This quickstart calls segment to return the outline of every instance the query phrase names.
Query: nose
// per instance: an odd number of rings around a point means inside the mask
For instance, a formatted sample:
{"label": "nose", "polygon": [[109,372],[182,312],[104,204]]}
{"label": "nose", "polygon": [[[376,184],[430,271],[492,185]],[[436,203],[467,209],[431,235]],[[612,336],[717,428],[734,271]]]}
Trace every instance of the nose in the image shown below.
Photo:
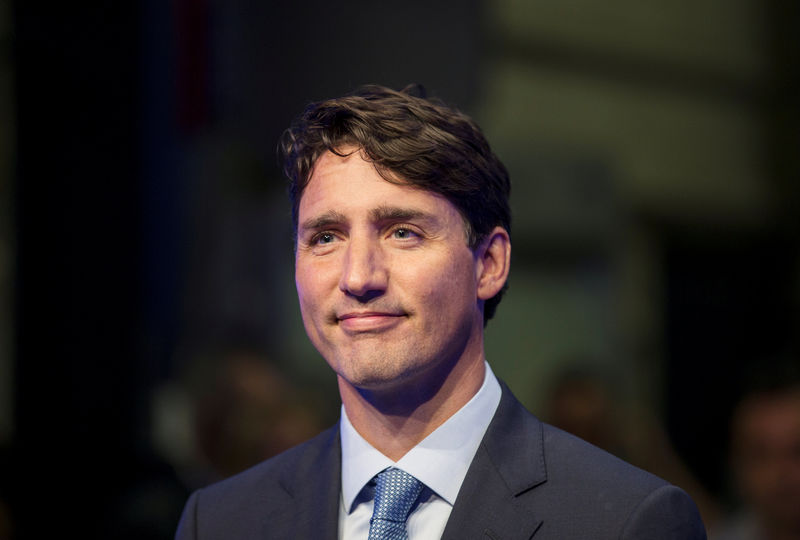
{"label": "nose", "polygon": [[383,253],[378,241],[364,238],[356,238],[350,237],[343,263],[342,272],[338,288],[343,292],[365,302],[384,293],[388,282],[388,271]]}

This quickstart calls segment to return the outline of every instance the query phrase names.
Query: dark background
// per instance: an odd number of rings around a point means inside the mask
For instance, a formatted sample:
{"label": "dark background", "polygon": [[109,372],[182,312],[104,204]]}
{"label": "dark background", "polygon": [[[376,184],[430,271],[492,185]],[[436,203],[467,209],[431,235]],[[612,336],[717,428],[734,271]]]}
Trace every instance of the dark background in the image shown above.
{"label": "dark background", "polygon": [[[664,88],[690,100],[732,103],[757,119],[752,130],[761,157],[758,181],[774,201],[755,219],[713,219],[695,210],[690,195],[670,213],[627,202],[622,226],[642,229],[659,245],[653,260],[660,277],[655,361],[642,360],[656,410],[677,451],[706,490],[721,501],[728,497],[724,459],[727,418],[743,373],[754,365],[794,351],[798,317],[798,156],[798,7],[794,2],[753,2],[764,58],[759,75],[701,67],[679,59],[652,61],[632,48],[602,50],[531,36],[522,42],[489,23],[493,4],[477,1],[374,3],[211,1],[140,2],[72,3],[11,2],[4,45],[14,122],[6,135],[14,142],[3,187],[12,209],[5,223],[13,265],[3,293],[8,293],[11,367],[0,375],[11,379],[11,426],[3,441],[1,493],[14,539],[73,533],[85,538],[170,537],[190,484],[153,444],[153,400],[162,386],[183,377],[197,357],[242,350],[265,357],[297,388],[315,387],[319,426],[338,417],[335,387],[321,360],[295,359],[305,352],[291,285],[291,230],[274,148],[279,134],[308,102],[343,93],[362,83],[375,82],[398,88],[415,81],[487,123],[496,66],[508,62],[620,84],[642,92]],[[561,275],[578,267],[592,275],[605,276],[608,251],[579,235],[523,226],[515,244],[515,263]],[[499,145],[510,164],[538,157],[549,146],[539,144],[531,155]],[[587,149],[584,140],[567,163],[583,163],[604,149]],[[618,166],[603,155],[600,171],[590,164],[587,178],[600,178]],[[515,200],[515,211],[528,208],[524,198]],[[503,367],[498,373],[510,380],[515,372]],[[511,282],[524,285],[522,270]]]}

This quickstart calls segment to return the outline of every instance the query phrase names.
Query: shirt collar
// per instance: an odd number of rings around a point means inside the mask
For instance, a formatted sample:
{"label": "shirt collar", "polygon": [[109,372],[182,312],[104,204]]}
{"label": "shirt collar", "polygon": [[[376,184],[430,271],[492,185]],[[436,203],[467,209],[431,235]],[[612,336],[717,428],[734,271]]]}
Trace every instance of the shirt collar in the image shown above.
{"label": "shirt collar", "polygon": [[482,385],[476,394],[458,411],[405,455],[396,463],[371,446],[352,426],[342,405],[340,426],[342,451],[342,495],[346,510],[352,511],[354,501],[365,485],[380,471],[393,465],[414,476],[448,503],[453,505],[470,464],[499,403],[502,389],[489,366],[485,361],[485,377]]}

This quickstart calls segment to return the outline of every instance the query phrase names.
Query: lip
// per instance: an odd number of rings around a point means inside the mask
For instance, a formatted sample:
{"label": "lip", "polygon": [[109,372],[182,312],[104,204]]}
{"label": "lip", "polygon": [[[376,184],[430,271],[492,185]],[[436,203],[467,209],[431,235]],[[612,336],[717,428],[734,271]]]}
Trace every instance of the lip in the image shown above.
{"label": "lip", "polygon": [[370,311],[368,312],[355,312],[345,313],[337,317],[339,325],[345,332],[352,333],[381,331],[389,329],[400,323],[405,317],[405,313],[378,312]]}

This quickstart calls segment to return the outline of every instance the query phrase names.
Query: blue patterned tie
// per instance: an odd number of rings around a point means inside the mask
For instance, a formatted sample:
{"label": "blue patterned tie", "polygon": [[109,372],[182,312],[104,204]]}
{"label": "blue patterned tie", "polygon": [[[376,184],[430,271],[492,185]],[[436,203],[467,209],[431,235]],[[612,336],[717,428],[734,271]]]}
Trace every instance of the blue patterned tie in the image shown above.
{"label": "blue patterned tie", "polygon": [[368,540],[406,540],[408,536],[406,522],[411,508],[420,494],[424,486],[420,481],[402,470],[391,467],[384,470],[376,476],[377,482],[375,493],[373,514],[371,519]]}

